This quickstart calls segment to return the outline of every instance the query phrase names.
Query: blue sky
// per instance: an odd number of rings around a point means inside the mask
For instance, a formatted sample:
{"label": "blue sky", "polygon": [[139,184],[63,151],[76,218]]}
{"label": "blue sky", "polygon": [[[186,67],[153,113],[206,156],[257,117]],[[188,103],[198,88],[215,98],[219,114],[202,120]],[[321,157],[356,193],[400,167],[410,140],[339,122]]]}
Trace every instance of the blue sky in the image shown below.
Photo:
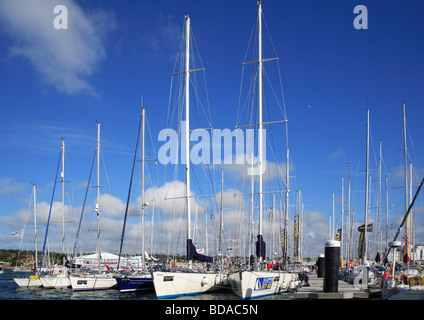
{"label": "blue sky", "polygon": [[[74,216],[69,223],[79,218],[96,141],[96,120],[102,124],[102,150],[108,178],[102,192],[108,200],[103,217],[105,248],[116,253],[121,232],[142,97],[146,110],[151,136],[147,153],[152,159],[162,144],[157,138],[159,131],[167,127],[166,118],[172,73],[182,34],[185,13],[190,15],[193,32],[204,67],[213,127],[234,129],[236,124],[242,65],[256,17],[256,1],[75,1],[51,1],[36,5],[34,1],[3,1],[0,6],[0,82],[1,86],[0,147],[1,151],[0,190],[0,236],[2,248],[18,248],[20,242],[9,235],[23,226],[33,181],[38,184],[41,222],[48,212],[61,140],[66,140],[68,162],[72,183],[67,184],[67,205]],[[305,251],[312,256],[321,253],[328,230],[328,220],[332,210],[332,194],[335,192],[337,219],[340,224],[341,177],[344,176],[346,193],[349,160],[352,167],[352,204],[358,221],[363,220],[366,110],[368,103],[371,120],[371,169],[377,168],[379,138],[383,141],[384,174],[389,176],[390,217],[395,226],[404,209],[402,190],[394,188],[402,185],[402,99],[406,104],[409,156],[414,166],[414,191],[424,172],[423,149],[420,145],[424,75],[424,25],[421,19],[424,7],[420,1],[269,1],[262,2],[265,21],[279,59],[288,121],[288,135],[291,163],[291,187],[290,204],[294,203],[295,190],[300,188],[305,212]],[[149,178],[145,186],[150,197],[166,183],[177,191],[185,185],[169,177],[164,181],[164,166],[152,167],[149,163]],[[224,179],[227,208],[228,226],[237,221],[233,193],[239,187],[231,174]],[[63,3],[68,9],[69,29],[55,30],[53,8]],[[354,29],[354,7],[361,4],[368,8],[368,30]],[[285,137],[277,136],[276,144],[280,147],[278,164],[285,164]],[[135,241],[137,231],[135,219],[130,225],[127,237]],[[220,170],[213,170],[216,193],[220,191]],[[417,214],[417,241],[423,243],[422,225]],[[87,235],[84,251],[93,251],[92,234]],[[417,212],[422,212],[422,195],[417,203]],[[373,193],[376,187],[377,172],[373,171]],[[271,51],[264,51],[264,58],[273,58]],[[71,247],[74,236],[71,231],[67,238]],[[169,214],[169,207],[159,205],[160,210]],[[45,230],[40,222],[40,243]],[[51,233],[60,233],[60,224]],[[32,239],[28,229],[26,242]],[[291,205],[290,221],[295,211]],[[228,228],[228,238],[235,237]],[[60,191],[54,201],[60,201]]]}

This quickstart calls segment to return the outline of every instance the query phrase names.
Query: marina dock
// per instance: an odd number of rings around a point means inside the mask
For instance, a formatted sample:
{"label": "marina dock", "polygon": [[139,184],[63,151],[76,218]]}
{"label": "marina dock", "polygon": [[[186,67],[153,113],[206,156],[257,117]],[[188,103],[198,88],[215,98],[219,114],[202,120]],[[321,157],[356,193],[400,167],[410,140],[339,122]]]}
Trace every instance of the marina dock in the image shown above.
{"label": "marina dock", "polygon": [[316,273],[311,273],[308,280],[310,286],[302,286],[299,291],[295,293],[294,298],[298,300],[305,299],[313,300],[318,299],[367,299],[370,297],[370,293],[367,289],[366,291],[357,289],[353,285],[341,280],[338,281],[338,292],[323,292],[323,278],[318,278]]}

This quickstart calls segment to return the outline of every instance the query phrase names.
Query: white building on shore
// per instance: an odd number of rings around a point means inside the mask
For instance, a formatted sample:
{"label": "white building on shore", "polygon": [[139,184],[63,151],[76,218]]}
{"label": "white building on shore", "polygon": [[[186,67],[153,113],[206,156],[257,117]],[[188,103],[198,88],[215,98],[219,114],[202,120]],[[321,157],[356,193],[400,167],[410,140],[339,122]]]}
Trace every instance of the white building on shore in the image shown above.
{"label": "white building on shore", "polygon": [[[84,268],[89,269],[98,269],[98,253],[93,253],[95,254],[83,255],[76,258],[75,264],[80,265]],[[138,256],[125,257],[121,257],[120,262],[120,269],[128,269],[132,270],[141,269],[142,263],[142,256],[138,255]],[[116,271],[118,264],[119,256],[115,254],[105,252],[101,254],[101,266],[104,268],[109,268]],[[145,261],[157,260],[147,255],[146,252]]]}

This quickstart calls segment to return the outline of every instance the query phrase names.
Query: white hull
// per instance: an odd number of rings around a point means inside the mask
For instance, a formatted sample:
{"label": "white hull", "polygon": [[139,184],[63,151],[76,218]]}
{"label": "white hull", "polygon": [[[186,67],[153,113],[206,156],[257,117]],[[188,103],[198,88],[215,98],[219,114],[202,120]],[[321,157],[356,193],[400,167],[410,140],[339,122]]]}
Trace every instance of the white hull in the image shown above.
{"label": "white hull", "polygon": [[42,285],[42,283],[38,276],[31,276],[27,278],[13,278],[13,279],[18,286],[22,288],[35,287],[41,287]]}
{"label": "white hull", "polygon": [[60,275],[47,275],[40,278],[41,281],[44,288],[53,289],[65,289],[71,287],[71,283],[68,275],[64,274]]}
{"label": "white hull", "polygon": [[174,272],[161,272],[157,271],[152,273],[155,292],[158,299],[174,298],[179,296],[196,295],[202,294],[209,291],[219,290],[222,286],[224,276],[216,273]]}
{"label": "white hull", "polygon": [[[384,282],[381,288],[381,295],[384,300],[424,300],[424,278],[420,276],[417,277],[421,280],[419,283],[413,283],[413,285],[409,285],[412,283],[399,283],[398,279],[396,279],[397,284],[395,285],[392,277],[388,277]],[[412,281],[411,279],[407,282]]]}
{"label": "white hull", "polygon": [[108,275],[104,274],[100,274],[98,275],[72,275],[69,277],[73,291],[85,291],[102,290],[111,289],[117,285],[116,279],[114,278],[112,274]]}
{"label": "white hull", "polygon": [[234,292],[238,296],[243,299],[249,299],[282,293],[294,288],[298,279],[297,274],[293,273],[273,271],[242,271],[234,273],[229,276],[229,281]]}

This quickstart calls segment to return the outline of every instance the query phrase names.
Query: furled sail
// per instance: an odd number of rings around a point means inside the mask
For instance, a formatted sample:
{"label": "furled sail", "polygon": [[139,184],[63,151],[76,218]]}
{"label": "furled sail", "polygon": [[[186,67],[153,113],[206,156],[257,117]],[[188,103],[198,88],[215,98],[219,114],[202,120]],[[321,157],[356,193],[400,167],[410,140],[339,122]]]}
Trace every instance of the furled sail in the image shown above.
{"label": "furled sail", "polygon": [[188,260],[193,260],[193,259],[197,260],[201,262],[206,262],[213,263],[213,257],[208,256],[200,254],[197,252],[196,248],[191,239],[187,239],[187,254]]}
{"label": "furled sail", "polygon": [[258,257],[262,257],[263,260],[265,260],[266,252],[266,244],[264,240],[262,235],[259,235],[257,236],[258,240],[256,243],[256,256]]}

